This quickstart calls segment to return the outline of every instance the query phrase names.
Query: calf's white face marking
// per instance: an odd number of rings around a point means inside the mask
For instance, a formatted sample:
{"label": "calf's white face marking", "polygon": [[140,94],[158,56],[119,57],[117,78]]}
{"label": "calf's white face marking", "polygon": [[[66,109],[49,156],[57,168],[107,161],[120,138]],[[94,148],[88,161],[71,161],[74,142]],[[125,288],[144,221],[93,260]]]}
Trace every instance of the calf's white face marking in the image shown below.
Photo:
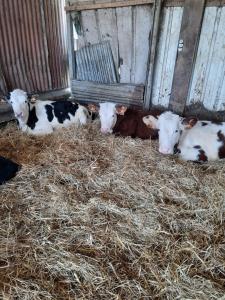
{"label": "calf's white face marking", "polygon": [[112,133],[112,131],[116,123],[117,119],[116,104],[112,103],[100,103],[99,116],[100,116],[101,126],[101,132],[104,133]]}
{"label": "calf's white face marking", "polygon": [[109,133],[113,133],[112,132],[117,120],[117,114],[124,115],[125,111],[126,113],[127,107],[125,106],[119,105],[115,103],[105,102],[107,103],[101,103],[100,102],[99,107],[97,105],[93,104],[89,105],[89,109],[92,111],[98,111],[99,113],[101,125],[101,132],[105,134]]}
{"label": "calf's white face marking", "polygon": [[197,120],[198,119],[192,118],[183,118],[171,112],[166,112],[162,114],[157,118],[150,116],[143,117],[143,122],[148,126],[154,129],[158,129],[159,131],[159,152],[163,154],[173,154],[174,152],[174,147],[178,142],[180,138],[182,131],[186,128],[190,128],[196,124]]}
{"label": "calf's white face marking", "polygon": [[159,152],[163,154],[173,154],[174,152],[174,147],[178,142],[180,135],[181,126],[180,117],[170,112],[167,112],[162,114],[157,118],[156,118],[152,116],[147,116],[143,118],[143,122],[148,126],[152,128],[160,130],[159,131]]}
{"label": "calf's white face marking", "polygon": [[15,117],[23,122],[26,122],[28,118],[29,114],[28,100],[27,93],[22,90],[18,89],[17,89],[10,93],[10,97],[9,101],[12,106],[14,113]]}

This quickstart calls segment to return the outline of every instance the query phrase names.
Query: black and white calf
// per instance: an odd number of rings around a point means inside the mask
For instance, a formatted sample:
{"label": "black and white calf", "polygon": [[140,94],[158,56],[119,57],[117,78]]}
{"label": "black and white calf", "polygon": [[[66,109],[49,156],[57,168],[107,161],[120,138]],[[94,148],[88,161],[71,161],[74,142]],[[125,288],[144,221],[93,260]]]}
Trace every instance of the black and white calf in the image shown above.
{"label": "black and white calf", "polygon": [[183,118],[171,112],[165,112],[156,118],[152,116],[147,116],[142,119],[148,127],[160,130],[159,131],[159,151],[164,154],[173,154],[175,148],[181,159],[186,160],[200,162],[213,161],[219,159],[225,158],[225,122],[198,121],[196,118]]}
{"label": "black and white calf", "polygon": [[21,130],[30,134],[39,135],[52,133],[54,129],[66,127],[73,123],[82,125],[87,123],[89,120],[89,112],[85,107],[78,104],[67,101],[44,101],[36,100],[35,102],[29,101],[27,93],[19,89],[17,89],[11,92],[9,101],[12,106],[15,116],[19,123]]}
{"label": "black and white calf", "polygon": [[1,156],[0,157],[0,185],[2,185],[2,184],[16,176],[16,173],[19,171],[20,167],[18,164],[8,159]]}

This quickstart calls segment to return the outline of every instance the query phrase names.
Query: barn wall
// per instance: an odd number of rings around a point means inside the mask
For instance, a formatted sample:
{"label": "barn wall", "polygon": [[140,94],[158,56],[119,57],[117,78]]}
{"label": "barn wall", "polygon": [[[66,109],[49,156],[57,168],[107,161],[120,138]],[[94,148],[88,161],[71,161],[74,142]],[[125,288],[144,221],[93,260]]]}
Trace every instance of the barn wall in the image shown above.
{"label": "barn wall", "polygon": [[126,83],[145,84],[149,51],[149,36],[151,31],[153,19],[153,14],[152,5],[142,5],[138,6],[106,9],[89,10],[81,12],[81,19],[82,33],[78,39],[78,48],[93,44],[99,43],[105,41],[110,41],[115,65],[120,73],[120,83]]}
{"label": "barn wall", "polygon": [[[210,111],[220,111],[225,110],[225,30],[225,6],[217,7],[210,6],[205,8],[204,16],[196,58],[193,68],[193,74],[186,106],[196,104]],[[156,63],[152,96],[152,104],[158,106],[162,106],[168,109],[176,60],[180,28],[182,19],[183,7],[164,7],[162,13],[159,40],[157,51]]]}
{"label": "barn wall", "polygon": [[188,101],[187,105],[199,103],[203,105],[206,109],[216,111],[225,110],[225,7],[207,7],[205,11],[198,50],[196,60]]}
{"label": "barn wall", "polygon": [[5,87],[1,84],[1,88],[5,93],[15,88],[21,88],[29,92],[40,92],[68,87],[67,68],[67,56],[65,43],[64,24],[64,1],[55,0],[0,0],[0,34],[1,38],[0,57],[0,61],[1,77],[0,81],[6,83]]}
{"label": "barn wall", "polygon": [[[164,0],[160,16],[158,42],[156,46],[156,56],[149,62],[148,60],[151,46],[149,40],[153,29],[158,28],[158,22],[153,18],[155,8],[151,3],[140,5],[141,0],[137,1],[132,1],[134,6],[130,6],[104,9],[100,9],[101,3],[114,3],[118,1],[108,0],[73,0],[67,1],[67,5],[72,5],[70,11],[77,10],[77,14],[81,13],[81,21],[82,33],[79,37],[78,48],[108,40],[110,41],[115,63],[120,71],[120,83],[145,84],[150,66],[154,66],[153,78],[151,82],[151,105],[167,108],[175,101],[180,108],[180,112],[195,111],[197,106],[203,113],[225,111],[225,30],[225,0],[209,0],[203,1],[193,10],[192,5],[196,4],[195,0]],[[87,10],[88,2],[98,7],[94,10]],[[181,84],[174,84],[176,78],[181,78]],[[174,93],[174,91],[181,91],[183,85],[183,93]],[[124,5],[130,5],[129,1]],[[186,22],[191,18],[192,22]],[[191,33],[194,38],[190,39]]]}

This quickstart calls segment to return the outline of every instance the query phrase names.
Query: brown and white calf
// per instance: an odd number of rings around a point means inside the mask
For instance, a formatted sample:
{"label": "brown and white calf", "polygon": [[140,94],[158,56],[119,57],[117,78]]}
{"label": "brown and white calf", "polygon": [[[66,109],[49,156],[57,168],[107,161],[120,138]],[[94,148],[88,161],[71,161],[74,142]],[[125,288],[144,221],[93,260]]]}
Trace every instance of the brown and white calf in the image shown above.
{"label": "brown and white calf", "polygon": [[94,104],[89,104],[89,110],[93,112],[99,112],[100,119],[101,125],[101,132],[105,134],[110,133],[124,137],[129,136],[133,138],[137,138],[146,139],[150,138],[154,139],[158,138],[158,131],[147,127],[143,121],[143,117],[150,114],[154,116],[158,115],[161,112],[157,111],[146,111],[131,109],[125,106],[114,103],[106,102],[98,105]]}
{"label": "brown and white calf", "polygon": [[184,160],[200,162],[213,161],[219,159],[225,158],[225,122],[199,121],[195,118],[183,118],[171,112],[166,112],[157,117],[147,116],[143,118],[144,123],[151,128],[159,130],[159,151],[164,154],[173,154],[174,150],[178,153],[180,158]]}

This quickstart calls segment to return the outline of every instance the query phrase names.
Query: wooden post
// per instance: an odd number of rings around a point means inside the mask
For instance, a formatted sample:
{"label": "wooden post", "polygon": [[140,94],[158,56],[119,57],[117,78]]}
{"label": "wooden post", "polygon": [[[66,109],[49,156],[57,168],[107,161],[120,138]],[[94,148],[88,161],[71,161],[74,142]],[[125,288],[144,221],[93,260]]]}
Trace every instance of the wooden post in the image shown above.
{"label": "wooden post", "polygon": [[180,33],[179,40],[179,45],[177,57],[173,79],[171,96],[170,97],[169,109],[170,109],[179,114],[183,113],[186,103],[188,95],[192,74],[195,59],[198,45],[203,15],[204,14],[205,0],[185,0],[184,10],[183,15]]}
{"label": "wooden post", "polygon": [[73,23],[71,15],[73,13],[67,13],[66,17],[67,23],[67,38],[68,54],[69,72],[70,79],[73,79],[75,76],[75,63],[74,48],[74,44],[73,27]]}
{"label": "wooden post", "polygon": [[160,22],[160,14],[161,10],[162,0],[155,0],[154,5],[154,15],[153,22],[152,37],[150,38],[149,45],[150,49],[149,54],[149,59],[148,66],[149,66],[147,74],[145,89],[144,102],[144,107],[145,109],[149,109],[151,104],[151,97],[153,84],[154,74],[156,51],[158,39],[158,35]]}
{"label": "wooden post", "polygon": [[7,93],[7,87],[3,72],[1,68],[1,64],[0,66],[0,96],[1,94],[4,95]]}

